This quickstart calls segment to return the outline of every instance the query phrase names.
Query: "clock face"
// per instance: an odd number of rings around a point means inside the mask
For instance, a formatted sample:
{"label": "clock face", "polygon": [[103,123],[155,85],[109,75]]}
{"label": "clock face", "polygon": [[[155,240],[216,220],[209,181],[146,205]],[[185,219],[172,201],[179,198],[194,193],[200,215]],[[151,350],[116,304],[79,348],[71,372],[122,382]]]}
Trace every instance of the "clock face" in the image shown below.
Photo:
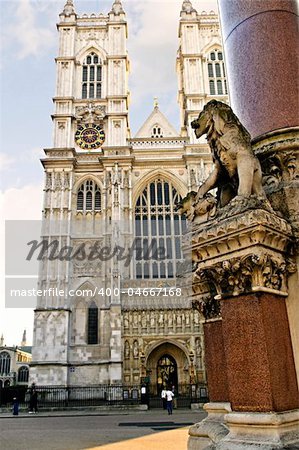
{"label": "clock face", "polygon": [[100,125],[88,124],[86,125],[82,125],[78,127],[75,136],[75,141],[78,146],[83,149],[90,150],[99,148],[105,140],[105,135],[104,131]]}

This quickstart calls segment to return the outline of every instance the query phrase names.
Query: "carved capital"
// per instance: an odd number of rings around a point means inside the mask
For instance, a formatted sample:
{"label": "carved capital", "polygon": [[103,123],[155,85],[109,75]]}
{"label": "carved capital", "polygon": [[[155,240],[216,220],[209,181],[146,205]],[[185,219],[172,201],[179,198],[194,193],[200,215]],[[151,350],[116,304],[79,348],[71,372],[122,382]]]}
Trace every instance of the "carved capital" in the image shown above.
{"label": "carved capital", "polygon": [[210,319],[219,318],[221,317],[221,307],[219,299],[212,296],[207,296],[209,297],[203,297],[200,299],[196,299],[192,301],[192,308],[198,311],[206,320]]}
{"label": "carved capital", "polygon": [[208,284],[210,292],[217,291],[217,298],[222,298],[239,295],[255,291],[269,291],[281,294],[286,295],[286,278],[288,265],[283,258],[274,257],[269,254],[257,255],[259,254],[248,254],[242,257],[237,257],[221,261],[207,268],[198,268],[195,275],[204,282]]}
{"label": "carved capital", "polygon": [[295,270],[295,265],[286,259],[293,245],[292,231],[290,225],[283,219],[272,212],[268,212],[263,209],[251,209],[219,220],[215,219],[205,226],[199,224],[192,229],[190,247],[192,251],[193,270],[192,277],[192,298],[201,302],[201,311],[204,316],[208,316],[210,306],[206,299],[210,297],[222,298],[239,295],[256,291],[263,291],[287,295],[287,280],[288,274]]}

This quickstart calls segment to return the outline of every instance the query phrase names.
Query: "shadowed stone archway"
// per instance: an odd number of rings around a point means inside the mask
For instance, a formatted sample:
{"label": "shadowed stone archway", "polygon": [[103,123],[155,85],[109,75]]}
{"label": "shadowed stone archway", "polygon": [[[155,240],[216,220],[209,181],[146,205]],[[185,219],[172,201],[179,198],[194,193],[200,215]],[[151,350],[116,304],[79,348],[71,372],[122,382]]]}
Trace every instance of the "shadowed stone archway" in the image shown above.
{"label": "shadowed stone archway", "polygon": [[189,373],[189,361],[186,353],[179,347],[173,343],[169,342],[163,342],[150,351],[146,363],[146,370],[149,381],[150,392],[154,395],[159,395],[163,387],[163,384],[170,384],[175,386],[176,391],[180,391],[180,385],[189,384],[190,380]]}

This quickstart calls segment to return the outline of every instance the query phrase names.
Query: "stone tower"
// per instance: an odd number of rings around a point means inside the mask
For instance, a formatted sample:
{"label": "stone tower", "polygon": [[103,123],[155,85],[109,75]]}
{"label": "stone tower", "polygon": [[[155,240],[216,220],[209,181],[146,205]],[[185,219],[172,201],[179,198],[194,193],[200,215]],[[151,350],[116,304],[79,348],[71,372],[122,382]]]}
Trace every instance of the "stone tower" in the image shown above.
{"label": "stone tower", "polygon": [[[55,111],[53,115],[54,135],[54,148],[45,149],[46,158],[42,161],[45,171],[44,203],[43,216],[44,223],[43,236],[50,243],[56,239],[63,245],[80,246],[81,241],[75,238],[89,236],[88,245],[94,244],[96,236],[104,236],[102,230],[106,221],[121,220],[121,214],[128,213],[128,206],[121,208],[119,204],[120,179],[128,175],[126,170],[128,162],[121,163],[115,155],[127,153],[127,140],[129,136],[127,75],[129,64],[126,51],[127,23],[121,2],[116,0],[108,14],[77,15],[72,0],[67,0],[58,24],[59,38],[59,55],[56,59],[57,71],[56,93],[54,99]],[[31,376],[37,383],[63,385],[76,382],[95,383],[121,381],[121,359],[120,304],[119,297],[72,298],[71,291],[81,286],[86,289],[95,287],[91,281],[105,289],[119,283],[119,276],[114,267],[94,266],[90,263],[83,265],[73,261],[48,260],[41,266],[40,285],[41,289],[58,288],[65,294],[49,294],[40,298],[35,314],[35,322]],[[86,321],[92,324],[107,323],[107,327],[102,327],[100,334],[95,329],[88,338],[88,343],[101,342],[101,346],[86,346],[85,333]],[[82,374],[82,361],[86,363]],[[78,365],[70,367],[70,361]]]}
{"label": "stone tower", "polygon": [[180,44],[177,57],[178,91],[178,100],[180,107],[181,134],[189,137],[190,153],[201,155],[200,165],[196,160],[190,162],[190,188],[196,191],[196,183],[204,181],[204,173],[211,170],[211,161],[205,138],[196,140],[190,123],[197,118],[204,105],[211,99],[216,99],[228,103],[228,94],[224,58],[218,16],[215,11],[197,13],[189,0],[184,0],[182,7],[179,25],[179,40]]}

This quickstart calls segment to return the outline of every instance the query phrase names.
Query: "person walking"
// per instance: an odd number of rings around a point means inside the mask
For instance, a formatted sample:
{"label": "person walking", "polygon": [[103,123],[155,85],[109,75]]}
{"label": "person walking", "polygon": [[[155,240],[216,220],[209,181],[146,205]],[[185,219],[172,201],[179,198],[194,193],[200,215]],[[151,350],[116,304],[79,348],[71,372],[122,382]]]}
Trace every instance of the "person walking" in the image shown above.
{"label": "person walking", "polygon": [[166,394],[167,410],[169,415],[171,415],[173,410],[173,401],[174,393],[169,388],[166,390]]}
{"label": "person walking", "polygon": [[163,405],[163,410],[166,410],[167,408],[166,392],[167,392],[164,386],[161,392],[161,396]]}
{"label": "person walking", "polygon": [[13,405],[12,409],[14,417],[16,415],[19,415],[19,403],[16,397],[14,397],[13,400]]}
{"label": "person walking", "polygon": [[37,411],[37,393],[35,383],[32,383],[30,390],[29,410],[29,414],[36,413]]}

